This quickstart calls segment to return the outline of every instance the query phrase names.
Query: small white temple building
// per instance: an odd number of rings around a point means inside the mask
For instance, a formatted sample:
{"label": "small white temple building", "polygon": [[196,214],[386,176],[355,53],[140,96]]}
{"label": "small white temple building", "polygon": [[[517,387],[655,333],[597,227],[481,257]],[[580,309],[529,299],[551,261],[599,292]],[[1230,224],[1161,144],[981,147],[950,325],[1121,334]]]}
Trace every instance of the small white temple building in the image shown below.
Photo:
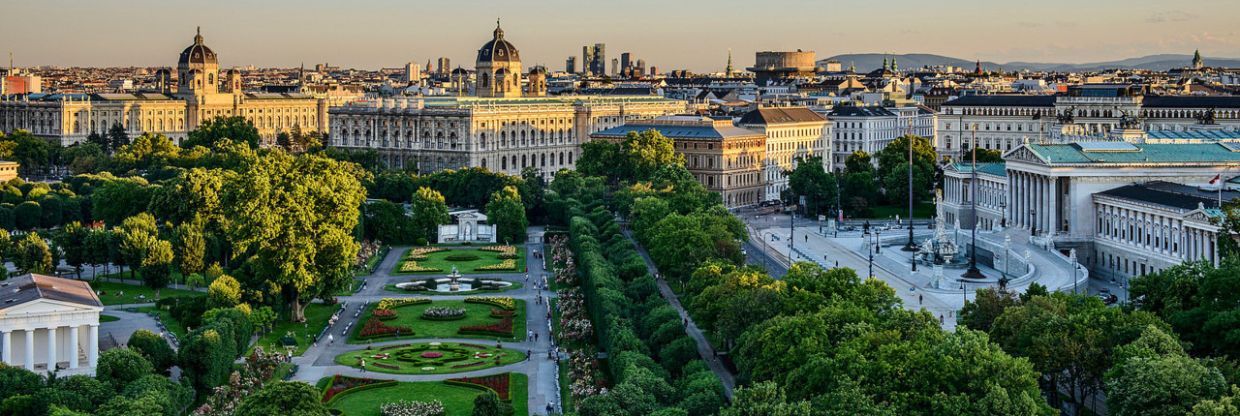
{"label": "small white temple building", "polygon": [[28,274],[0,281],[0,360],[5,364],[39,372],[66,368],[74,373],[92,372],[97,365],[99,318],[104,308],[102,303],[87,282],[34,274]]}
{"label": "small white temple building", "polygon": [[466,242],[495,243],[497,238],[493,225],[487,224],[487,216],[475,209],[452,211],[448,213],[456,224],[444,224],[438,226],[438,243],[444,243]]}

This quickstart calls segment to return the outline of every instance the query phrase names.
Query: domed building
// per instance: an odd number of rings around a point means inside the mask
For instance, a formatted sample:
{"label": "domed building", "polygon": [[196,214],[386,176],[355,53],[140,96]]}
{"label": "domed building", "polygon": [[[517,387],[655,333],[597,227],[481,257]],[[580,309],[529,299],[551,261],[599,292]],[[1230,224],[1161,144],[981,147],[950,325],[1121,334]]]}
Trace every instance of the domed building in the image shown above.
{"label": "domed building", "polygon": [[191,44],[180,52],[175,69],[162,68],[155,71],[154,78],[141,91],[133,93],[59,94],[27,94],[19,96],[0,96],[0,131],[28,130],[37,136],[57,141],[64,146],[82,142],[92,133],[106,134],[115,124],[122,126],[131,139],[146,133],[165,135],[178,143],[205,122],[220,117],[242,116],[254,125],[265,143],[273,143],[277,134],[297,128],[304,132],[327,132],[327,100],[302,93],[299,86],[285,93],[244,92],[241,71],[232,68],[222,77],[217,54],[207,46],[199,29]]}
{"label": "domed building", "polygon": [[493,33],[493,39],[485,44],[479,49],[476,64],[476,80],[475,94],[480,97],[489,97],[510,98],[522,96],[522,67],[518,49],[504,38],[504,32],[497,21],[497,26]]}
{"label": "domed building", "polygon": [[547,74],[545,68],[541,66],[536,66],[531,69],[528,75],[526,96],[533,97],[542,97],[546,95],[547,91]]}

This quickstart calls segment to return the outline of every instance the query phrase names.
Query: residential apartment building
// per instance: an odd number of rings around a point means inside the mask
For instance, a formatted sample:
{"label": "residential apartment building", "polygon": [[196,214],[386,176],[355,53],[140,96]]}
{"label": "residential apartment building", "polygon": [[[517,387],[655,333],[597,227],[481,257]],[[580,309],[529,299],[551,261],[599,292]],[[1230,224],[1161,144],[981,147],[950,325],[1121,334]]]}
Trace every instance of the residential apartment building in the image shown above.
{"label": "residential apartment building", "polygon": [[763,159],[764,201],[779,200],[788,186],[788,173],[795,169],[801,161],[813,157],[821,157],[823,166],[826,171],[831,171],[830,143],[831,133],[831,124],[825,117],[805,107],[771,107],[757,109],[743,115],[736,123],[741,127],[757,131],[766,136],[766,151]]}

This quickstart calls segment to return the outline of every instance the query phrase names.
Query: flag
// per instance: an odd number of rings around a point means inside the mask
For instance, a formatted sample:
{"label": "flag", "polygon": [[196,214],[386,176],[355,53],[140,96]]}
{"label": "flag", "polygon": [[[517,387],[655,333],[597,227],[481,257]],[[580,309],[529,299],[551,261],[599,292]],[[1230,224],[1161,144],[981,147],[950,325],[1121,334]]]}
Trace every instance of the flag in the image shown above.
{"label": "flag", "polygon": [[1218,174],[1213,178],[1209,181],[1210,186],[1211,185],[1213,185],[1217,183],[1221,180],[1221,174]]}

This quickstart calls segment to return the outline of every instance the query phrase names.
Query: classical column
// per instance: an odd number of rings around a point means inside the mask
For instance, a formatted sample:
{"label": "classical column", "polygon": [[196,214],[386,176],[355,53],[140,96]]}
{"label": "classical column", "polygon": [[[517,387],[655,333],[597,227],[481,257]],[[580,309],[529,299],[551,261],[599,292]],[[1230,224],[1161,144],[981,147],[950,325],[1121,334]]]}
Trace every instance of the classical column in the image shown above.
{"label": "classical column", "polygon": [[88,367],[93,368],[97,366],[98,352],[98,324],[91,324],[89,327],[87,351],[88,359]]}
{"label": "classical column", "polygon": [[1058,179],[1053,177],[1048,177],[1049,197],[1050,214],[1048,217],[1049,226],[1047,230],[1053,233],[1059,231],[1061,228],[1061,222],[1060,218],[1061,213],[1059,209],[1059,202]]}
{"label": "classical column", "polygon": [[27,329],[24,331],[25,335],[25,366],[27,370],[34,371],[34,329]]}
{"label": "classical column", "polygon": [[11,331],[0,331],[0,364],[11,365],[11,360],[12,356],[11,349]]}
{"label": "classical column", "polygon": [[79,338],[80,326],[71,326],[68,331],[69,333],[69,340],[70,346],[68,360],[70,369],[75,369],[79,367]]}
{"label": "classical column", "polygon": [[57,355],[57,327],[52,327],[46,329],[47,335],[47,371],[56,371]]}

